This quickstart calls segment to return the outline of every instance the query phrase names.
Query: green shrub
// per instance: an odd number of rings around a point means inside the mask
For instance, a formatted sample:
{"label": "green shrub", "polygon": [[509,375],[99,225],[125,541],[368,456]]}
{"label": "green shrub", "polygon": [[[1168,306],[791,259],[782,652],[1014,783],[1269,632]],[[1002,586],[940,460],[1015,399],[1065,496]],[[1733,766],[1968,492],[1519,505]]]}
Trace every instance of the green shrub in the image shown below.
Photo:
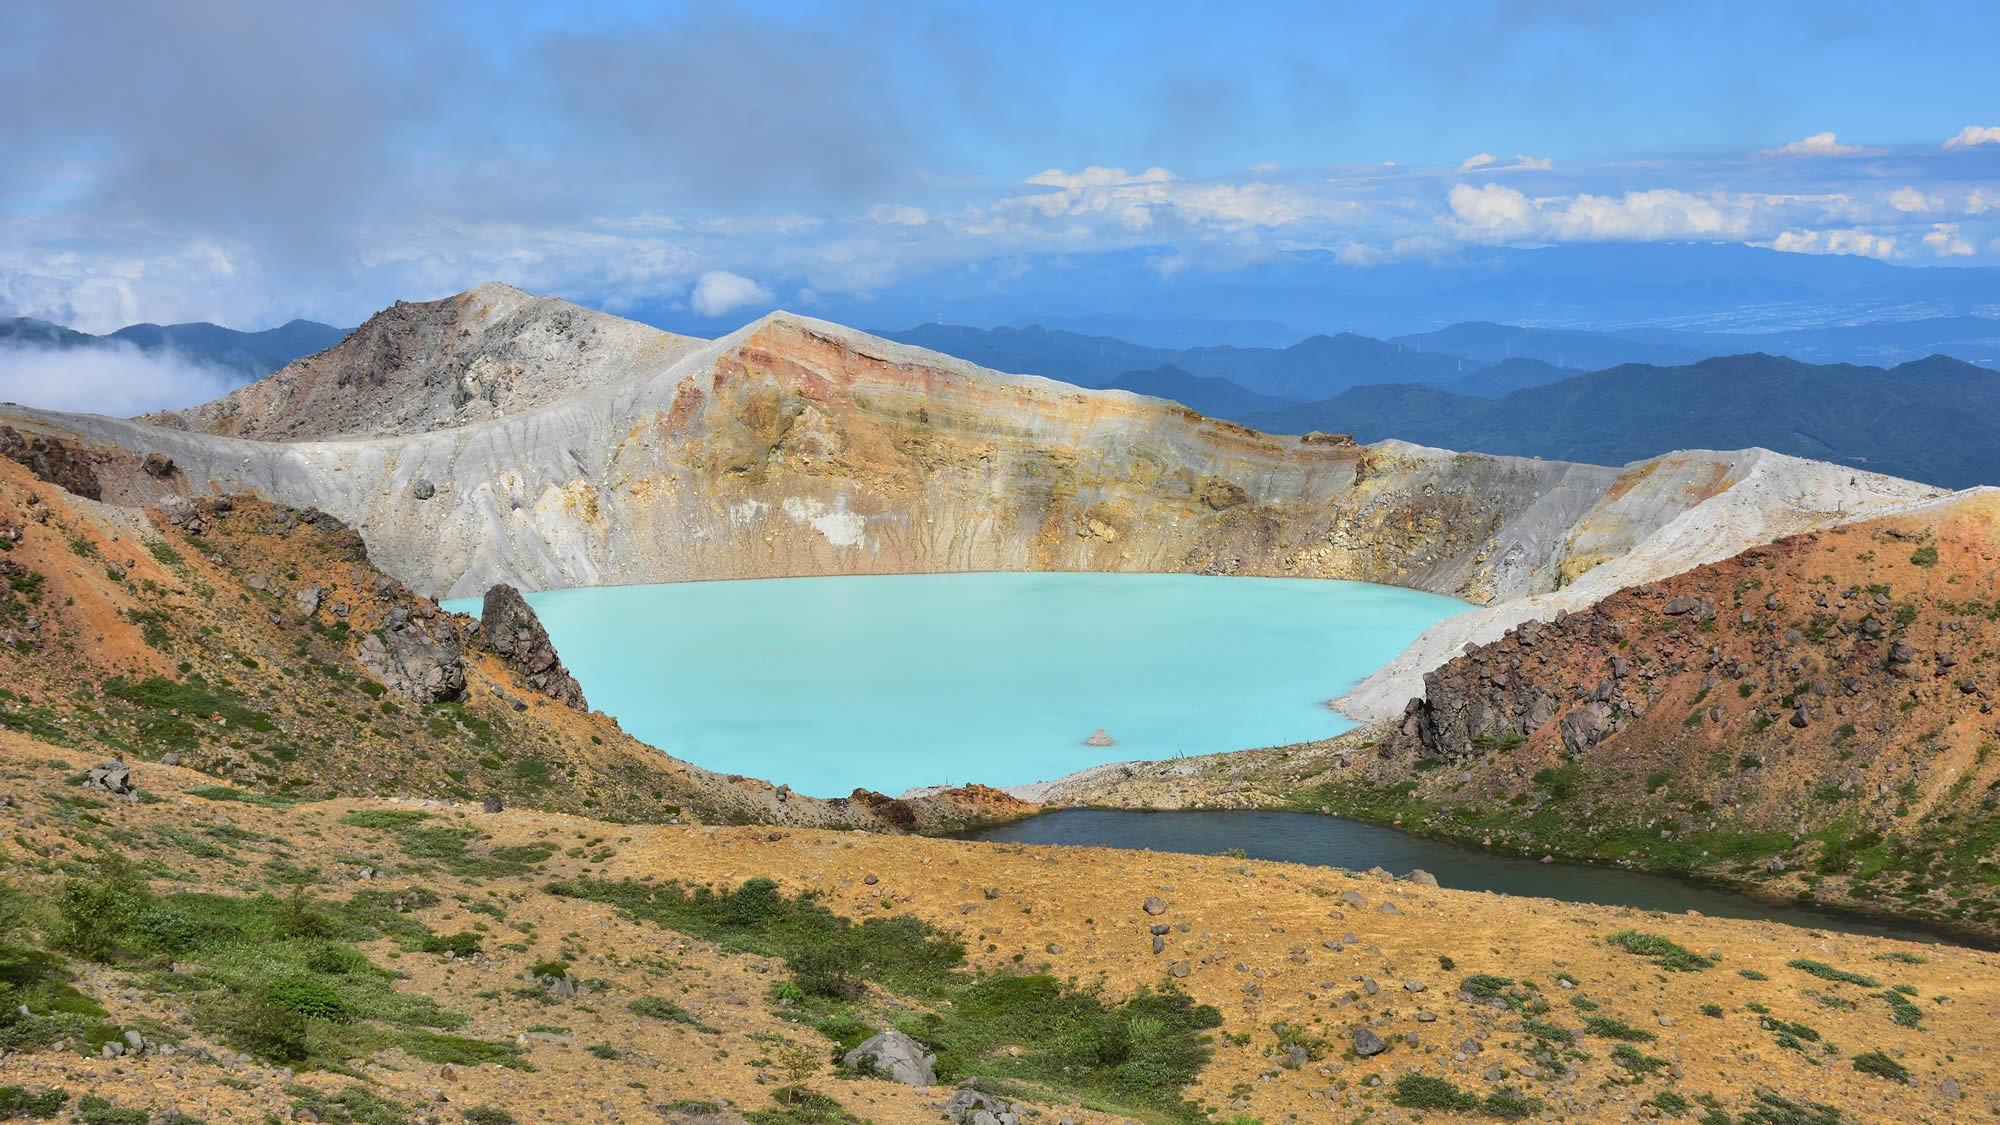
{"label": "green shrub", "polygon": [[1605,941],[1635,955],[1652,957],[1655,964],[1668,970],[1690,972],[1703,970],[1713,966],[1713,961],[1697,954],[1662,936],[1631,930],[1624,930],[1611,935]]}
{"label": "green shrub", "polygon": [[1939,559],[1938,548],[1933,544],[1926,544],[1915,549],[1910,557],[1911,563],[1921,567],[1930,567],[1935,565]]}
{"label": "green shrub", "polygon": [[651,996],[644,996],[631,1001],[628,1007],[633,1013],[644,1017],[691,1025],[696,1022],[693,1016],[680,1006],[664,999]]}
{"label": "green shrub", "polygon": [[1479,1110],[1486,1115],[1505,1120],[1525,1120],[1541,1112],[1545,1105],[1540,1099],[1522,1096],[1511,1089],[1503,1088],[1489,1094],[1480,1102]]}
{"label": "green shrub", "polygon": [[77,1100],[78,1119],[86,1125],[149,1125],[149,1114],[143,1110],[115,1108],[107,1099],[93,1095],[87,1095]]}
{"label": "green shrub", "polygon": [[1684,1117],[1692,1105],[1687,1098],[1671,1090],[1657,1092],[1649,1103],[1666,1115],[1674,1117]]}
{"label": "green shrub", "polygon": [[373,808],[354,810],[341,817],[340,823],[365,829],[376,830],[401,831],[432,818],[432,814],[423,811]]}
{"label": "green shrub", "polygon": [[1921,1009],[1897,990],[1888,990],[1876,995],[1888,1004],[1891,1010],[1891,1021],[1899,1026],[1914,1028],[1921,1027]]}
{"label": "green shrub", "polygon": [[352,1017],[352,1013],[332,986],[316,977],[300,975],[280,977],[274,980],[266,987],[265,999],[272,1005],[294,1012],[306,1018],[342,1022]]}
{"label": "green shrub", "polygon": [[1880,987],[1880,982],[1874,978],[1838,969],[1819,961],[1801,958],[1796,958],[1786,962],[1787,966],[1803,971],[1821,979],[1841,983],[1850,983],[1870,988]]}
{"label": "green shrub", "polygon": [[24,1087],[17,1085],[0,1086],[0,1120],[11,1118],[48,1119],[56,1116],[69,1101],[69,1093],[59,1089],[48,1089],[39,1094],[30,1094]]}
{"label": "green shrub", "polygon": [[1655,1041],[1657,1037],[1653,1032],[1627,1024],[1615,1018],[1593,1016],[1584,1019],[1585,1029],[1587,1033],[1598,1037],[1633,1042],[1648,1042]]}
{"label": "green shrub", "polygon": [[475,932],[466,931],[446,936],[432,936],[423,941],[420,948],[422,952],[458,957],[468,957],[478,954],[481,950],[481,936]]}
{"label": "green shrub", "polygon": [[516,1119],[511,1113],[499,1108],[488,1106],[477,1106],[465,1109],[462,1113],[464,1120],[474,1125],[515,1125]]}
{"label": "green shrub", "polygon": [[1856,1055],[1852,1060],[1852,1065],[1855,1070],[1900,1083],[1906,1083],[1910,1072],[1897,1061],[1879,1050],[1874,1050]]}
{"label": "green shrub", "polygon": [[1611,1056],[1615,1064],[1622,1066],[1635,1076],[1651,1075],[1669,1065],[1666,1059],[1645,1054],[1627,1043],[1619,1043],[1611,1050]]}
{"label": "green shrub", "polygon": [[1396,1081],[1389,1100],[1403,1108],[1459,1111],[1470,1111],[1477,1107],[1479,1100],[1475,1094],[1459,1090],[1452,1082],[1441,1078],[1413,1073],[1401,1075]]}

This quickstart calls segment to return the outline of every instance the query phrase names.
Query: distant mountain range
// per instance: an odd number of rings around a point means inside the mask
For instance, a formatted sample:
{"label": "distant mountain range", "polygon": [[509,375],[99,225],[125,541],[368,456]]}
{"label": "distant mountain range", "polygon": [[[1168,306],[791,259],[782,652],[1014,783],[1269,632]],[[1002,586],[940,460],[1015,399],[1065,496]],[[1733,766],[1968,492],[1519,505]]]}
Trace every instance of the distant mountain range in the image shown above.
{"label": "distant mountain range", "polygon": [[99,337],[33,318],[0,318],[0,347],[19,345],[56,349],[133,347],[145,354],[171,353],[242,375],[246,382],[271,374],[298,358],[335,346],[351,331],[299,318],[277,328],[254,332],[238,331],[203,322],[170,325],[136,324]]}
{"label": "distant mountain range", "polygon": [[[1039,327],[983,329],[949,325],[921,325],[905,331],[877,331],[878,335],[955,356],[997,370],[1038,375],[1087,387],[1117,386],[1170,398],[1162,379],[1184,389],[1180,377],[1226,380],[1255,395],[1293,402],[1320,400],[1352,387],[1381,383],[1417,383],[1452,387],[1462,393],[1486,393],[1479,374],[1497,365],[1491,360],[1465,358],[1350,333],[1314,336],[1284,348],[1216,346],[1179,349],[1148,347],[1118,339]],[[1550,381],[1580,372],[1544,365],[1531,376],[1517,366],[1504,373],[1498,394],[1515,388],[1525,376]]]}
{"label": "distant mountain range", "polygon": [[1674,367],[1629,364],[1484,399],[1412,384],[1356,387],[1322,402],[1227,414],[1230,419],[1270,432],[1345,431],[1364,443],[1390,438],[1453,449],[1617,465],[1678,449],[1730,449],[1755,446],[1955,488],[2000,482],[2000,446],[1991,437],[2000,427],[2000,373],[1940,355],[1888,369],[1848,365],[1819,365],[1760,353],[1707,359]]}
{"label": "distant mountain range", "polygon": [[[1287,348],[1156,348],[1040,327],[981,329],[929,324],[889,336],[1001,370],[1039,374],[1085,386],[1117,388],[1178,401],[1200,412],[1276,433],[1345,432],[1364,442],[1393,438],[1445,448],[1616,465],[1683,448],[1728,449],[1756,446],[1951,487],[2000,482],[2000,372],[1941,354],[1885,367],[1817,363],[1766,353],[1715,355],[1710,351],[1772,336],[1667,332],[1618,334],[1538,329],[1473,322],[1385,341],[1348,333],[1310,338]],[[1946,332],[1976,348],[1979,340],[2000,340],[2000,319],[1964,318],[1811,330],[1777,336],[1812,352],[1889,350]],[[1592,373],[1556,364],[1556,360],[1602,365]]]}

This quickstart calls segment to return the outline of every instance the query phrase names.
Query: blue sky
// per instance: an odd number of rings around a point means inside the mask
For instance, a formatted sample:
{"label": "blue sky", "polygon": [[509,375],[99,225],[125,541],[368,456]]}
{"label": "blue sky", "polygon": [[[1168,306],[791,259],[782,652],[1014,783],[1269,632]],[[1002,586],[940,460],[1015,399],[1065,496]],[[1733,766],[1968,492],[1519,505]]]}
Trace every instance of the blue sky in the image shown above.
{"label": "blue sky", "polygon": [[776,303],[806,311],[919,288],[943,270],[1017,277],[1057,260],[1140,250],[1159,274],[1226,277],[1288,252],[1323,250],[1347,269],[1450,259],[1474,247],[1688,240],[1742,242],[1802,253],[1858,254],[1915,266],[2000,264],[2000,6],[1983,3],[1628,3],[1480,0],[1449,4],[1073,4],[415,5],[369,0],[313,6],[206,0],[174,5],[82,0],[18,13],[0,50],[0,314],[36,315],[99,331],[137,320],[199,320],[258,328],[298,315],[348,324],[397,298],[428,299],[493,278],[617,307],[682,308],[695,317],[746,318]]}

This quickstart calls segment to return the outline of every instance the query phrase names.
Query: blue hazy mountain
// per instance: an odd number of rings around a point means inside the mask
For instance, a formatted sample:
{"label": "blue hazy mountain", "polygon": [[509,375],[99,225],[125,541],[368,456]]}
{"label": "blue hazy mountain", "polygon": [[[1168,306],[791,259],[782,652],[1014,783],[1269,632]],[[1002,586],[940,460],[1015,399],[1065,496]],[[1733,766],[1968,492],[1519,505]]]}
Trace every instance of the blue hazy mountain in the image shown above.
{"label": "blue hazy mountain", "polygon": [[1149,370],[1125,372],[1105,385],[1109,387],[1176,401],[1210,417],[1227,418],[1276,410],[1295,404],[1297,400],[1258,394],[1224,378],[1196,376],[1178,367],[1169,365]]}
{"label": "blue hazy mountain", "polygon": [[0,319],[0,346],[12,344],[65,349],[129,345],[146,354],[172,353],[240,374],[247,382],[264,377],[298,358],[330,348],[345,338],[349,330],[297,319],[274,329],[252,332],[239,331],[204,322],[169,325],[135,324],[100,337],[31,318]]}
{"label": "blue hazy mountain", "polygon": [[2000,445],[1990,437],[2000,426],[2000,373],[1940,355],[1895,366],[1820,365],[1759,353],[1706,359],[1684,366],[1626,365],[1484,399],[1413,384],[1357,387],[1326,400],[1231,417],[1244,424],[1272,432],[1343,431],[1364,442],[1391,438],[1454,449],[1618,465],[1679,448],[1733,449],[1756,446],[1955,488],[2000,482]]}
{"label": "blue hazy mountain", "polygon": [[1352,333],[1314,336],[1282,348],[1206,347],[1175,349],[1148,347],[1109,337],[1088,336],[1039,327],[982,329],[953,325],[922,324],[908,330],[878,332],[889,338],[953,355],[998,370],[1039,375],[1088,387],[1105,387],[1125,373],[1170,368],[1204,379],[1225,379],[1254,394],[1298,402],[1327,397],[1349,387],[1384,382],[1454,382],[1491,364],[1422,351]]}

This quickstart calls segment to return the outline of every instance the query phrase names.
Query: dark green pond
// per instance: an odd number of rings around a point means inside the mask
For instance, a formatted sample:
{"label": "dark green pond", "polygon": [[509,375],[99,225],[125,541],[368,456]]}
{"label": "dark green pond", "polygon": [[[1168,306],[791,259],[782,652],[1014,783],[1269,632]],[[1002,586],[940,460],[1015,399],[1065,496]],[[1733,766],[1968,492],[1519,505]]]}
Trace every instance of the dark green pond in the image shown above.
{"label": "dark green pond", "polygon": [[1948,941],[1971,944],[1967,939],[1915,924],[1795,904],[1767,903],[1721,888],[1663,875],[1598,866],[1542,862],[1418,836],[1392,828],[1322,815],[1265,811],[1142,811],[1077,809],[1056,811],[1013,823],[963,834],[963,839],[1041,844],[1084,845],[1210,855],[1240,848],[1246,857],[1359,870],[1380,866],[1400,876],[1418,867],[1435,875],[1442,887],[1673,912],[1692,910],[1711,916],[1765,920],[1803,927],[1926,942]]}

